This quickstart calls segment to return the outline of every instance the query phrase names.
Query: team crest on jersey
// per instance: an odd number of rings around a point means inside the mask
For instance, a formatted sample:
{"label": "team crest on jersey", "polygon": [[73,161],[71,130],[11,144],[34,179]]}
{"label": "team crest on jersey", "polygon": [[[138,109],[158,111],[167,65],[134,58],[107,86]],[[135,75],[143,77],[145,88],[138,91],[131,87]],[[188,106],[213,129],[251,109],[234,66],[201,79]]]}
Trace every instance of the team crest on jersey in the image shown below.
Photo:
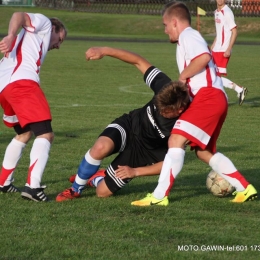
{"label": "team crest on jersey", "polygon": [[174,128],[180,128],[181,122],[182,121],[177,120],[179,121],[175,121],[177,122],[175,123]]}

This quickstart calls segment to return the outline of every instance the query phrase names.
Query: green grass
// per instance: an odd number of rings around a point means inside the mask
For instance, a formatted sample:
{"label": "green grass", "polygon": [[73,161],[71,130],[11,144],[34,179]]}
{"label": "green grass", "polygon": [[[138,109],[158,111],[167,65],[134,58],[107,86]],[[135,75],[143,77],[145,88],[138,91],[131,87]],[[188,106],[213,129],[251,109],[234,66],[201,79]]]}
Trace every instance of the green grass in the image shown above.
{"label": "green grass", "polygon": [[[154,260],[163,259],[244,259],[253,260],[259,258],[259,219],[260,205],[259,201],[235,205],[229,202],[230,198],[215,198],[205,188],[206,176],[210,170],[208,166],[197,160],[194,154],[187,150],[184,167],[170,195],[170,203],[168,207],[137,208],[130,205],[131,201],[141,198],[154,189],[157,182],[157,177],[145,177],[135,179],[113,197],[102,199],[96,197],[94,188],[84,191],[82,198],[72,202],[56,203],[55,198],[59,192],[69,187],[68,177],[75,172],[82,158],[103,129],[115,118],[126,112],[141,106],[151,98],[151,92],[143,82],[141,73],[128,64],[106,57],[100,61],[85,61],[85,52],[89,47],[105,45],[127,49],[139,53],[175,80],[178,76],[175,58],[175,46],[168,43],[142,43],[75,41],[68,40],[63,43],[59,51],[51,51],[47,56],[41,71],[41,85],[48,99],[53,115],[53,126],[55,137],[50,156],[43,178],[43,184],[47,185],[46,193],[52,200],[48,203],[37,203],[23,200],[19,194],[0,194],[0,219],[1,223],[0,250],[0,259],[9,260],[48,259],[96,259],[112,260],[119,259],[149,259]],[[260,191],[259,178],[259,123],[260,106],[258,60],[257,55],[260,51],[260,45],[235,45],[228,70],[229,78],[250,89],[246,101],[242,106],[238,106],[235,92],[226,90],[229,97],[229,112],[218,142],[218,149],[230,158],[247,179]],[[22,189],[26,179],[31,143],[28,143],[15,174],[15,185]],[[0,155],[3,159],[5,148],[14,135],[14,131],[0,124]],[[244,251],[235,250],[229,251],[226,246],[244,246]],[[208,247],[213,245],[226,247],[215,251]],[[113,157],[104,160],[101,166],[106,167]],[[188,251],[178,251],[178,246],[188,246]]]}
{"label": "green grass", "polygon": [[[142,39],[147,39],[168,41],[168,36],[164,34],[164,29],[161,16],[159,15],[139,15],[117,14],[108,14],[77,12],[38,8],[28,7],[6,7],[0,6],[0,34],[6,34],[9,20],[14,11],[20,11],[39,12],[44,14],[49,17],[56,16],[60,18],[67,25],[69,32],[68,36],[72,37],[100,37]],[[237,41],[251,41],[260,43],[260,28],[259,17],[236,17],[236,22],[238,26],[239,34]],[[214,37],[215,29],[214,21],[213,17],[200,17],[200,31],[208,40],[212,41]],[[192,24],[194,28],[197,28],[197,18],[192,16]]]}

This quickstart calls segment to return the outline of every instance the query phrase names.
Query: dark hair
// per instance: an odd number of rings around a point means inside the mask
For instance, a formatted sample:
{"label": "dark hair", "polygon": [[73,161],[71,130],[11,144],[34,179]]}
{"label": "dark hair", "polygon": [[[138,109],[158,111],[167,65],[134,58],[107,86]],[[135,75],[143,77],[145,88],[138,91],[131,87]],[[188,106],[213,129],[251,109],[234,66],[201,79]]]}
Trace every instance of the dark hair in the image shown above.
{"label": "dark hair", "polygon": [[180,20],[185,20],[189,22],[190,25],[191,23],[191,17],[190,12],[188,8],[183,2],[173,1],[168,3],[164,6],[164,8],[162,14],[165,15],[177,17]]}
{"label": "dark hair", "polygon": [[67,30],[65,26],[58,18],[54,17],[50,18],[50,20],[53,26],[54,24],[55,28],[55,32],[57,33],[61,31],[62,30],[64,30],[65,34],[65,38],[67,35]]}
{"label": "dark hair", "polygon": [[179,81],[171,81],[164,86],[155,97],[155,104],[158,109],[160,112],[164,112],[166,110],[172,110],[176,111],[177,110],[183,109],[185,110],[188,106],[190,102],[190,99],[187,85]]}

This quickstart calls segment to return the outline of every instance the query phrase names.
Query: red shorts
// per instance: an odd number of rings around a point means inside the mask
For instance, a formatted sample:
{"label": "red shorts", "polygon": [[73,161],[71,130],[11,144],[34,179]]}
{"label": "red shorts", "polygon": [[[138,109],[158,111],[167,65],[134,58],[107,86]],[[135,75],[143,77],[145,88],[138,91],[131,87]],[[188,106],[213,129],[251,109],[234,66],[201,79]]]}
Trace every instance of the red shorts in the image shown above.
{"label": "red shorts", "polygon": [[220,75],[226,76],[227,74],[227,67],[230,57],[224,57],[224,52],[213,52],[212,50],[212,56],[215,63],[218,68],[218,71]]}
{"label": "red shorts", "polygon": [[45,96],[38,83],[31,80],[20,80],[12,83],[8,84],[5,88],[0,94],[0,103],[4,111],[3,120],[6,126],[11,127],[19,124],[23,127],[30,123],[38,122],[52,119],[50,109],[47,101]]}
{"label": "red shorts", "polygon": [[171,134],[178,134],[183,136],[187,138],[190,142],[191,150],[195,147],[199,147],[204,150],[206,149],[211,151],[212,153],[216,153],[216,143],[227,114],[228,106],[227,99],[225,93],[221,90],[211,87],[205,87],[201,88],[194,98],[189,107],[179,118],[176,122],[172,130]]}

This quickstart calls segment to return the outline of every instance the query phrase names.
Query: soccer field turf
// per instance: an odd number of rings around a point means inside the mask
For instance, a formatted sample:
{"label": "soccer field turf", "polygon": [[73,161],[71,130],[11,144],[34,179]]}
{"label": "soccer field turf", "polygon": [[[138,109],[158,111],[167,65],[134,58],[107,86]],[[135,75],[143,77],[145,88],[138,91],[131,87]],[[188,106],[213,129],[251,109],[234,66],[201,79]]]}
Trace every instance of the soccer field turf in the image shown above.
{"label": "soccer field turf", "polygon": [[[94,189],[90,188],[84,191],[82,198],[72,202],[56,203],[55,198],[59,192],[69,187],[68,177],[75,172],[82,158],[104,128],[115,118],[135,108],[140,107],[152,97],[152,91],[144,84],[142,74],[133,66],[108,57],[98,61],[85,61],[85,52],[89,47],[103,45],[127,49],[141,54],[153,64],[169,75],[173,80],[179,78],[175,58],[175,46],[168,43],[142,43],[69,41],[64,42],[59,51],[51,51],[47,56],[41,71],[41,85],[47,97],[53,114],[53,126],[55,137],[50,156],[43,178],[43,184],[47,185],[46,193],[52,200],[48,203],[37,203],[23,200],[19,194],[1,194],[0,199],[1,214],[0,259],[167,259],[258,259],[260,250],[259,219],[260,203],[256,201],[237,205],[229,202],[230,198],[216,198],[207,191],[205,183],[210,168],[196,159],[194,153],[187,150],[184,166],[169,197],[170,203],[168,207],[137,208],[130,205],[131,201],[141,198],[153,190],[157,182],[158,176],[137,178],[114,196],[106,199],[96,198]],[[218,142],[218,149],[233,160],[235,165],[256,188],[260,191],[259,178],[259,118],[260,110],[259,79],[259,60],[260,46],[236,45],[228,69],[228,77],[243,86],[248,87],[249,93],[243,105],[238,107],[235,91],[227,90],[229,101],[229,112]],[[15,185],[22,188],[26,180],[31,142],[26,148],[15,174]],[[2,159],[6,146],[13,136],[14,131],[0,124],[0,153]],[[112,158],[103,160],[101,167],[106,167]]]}

